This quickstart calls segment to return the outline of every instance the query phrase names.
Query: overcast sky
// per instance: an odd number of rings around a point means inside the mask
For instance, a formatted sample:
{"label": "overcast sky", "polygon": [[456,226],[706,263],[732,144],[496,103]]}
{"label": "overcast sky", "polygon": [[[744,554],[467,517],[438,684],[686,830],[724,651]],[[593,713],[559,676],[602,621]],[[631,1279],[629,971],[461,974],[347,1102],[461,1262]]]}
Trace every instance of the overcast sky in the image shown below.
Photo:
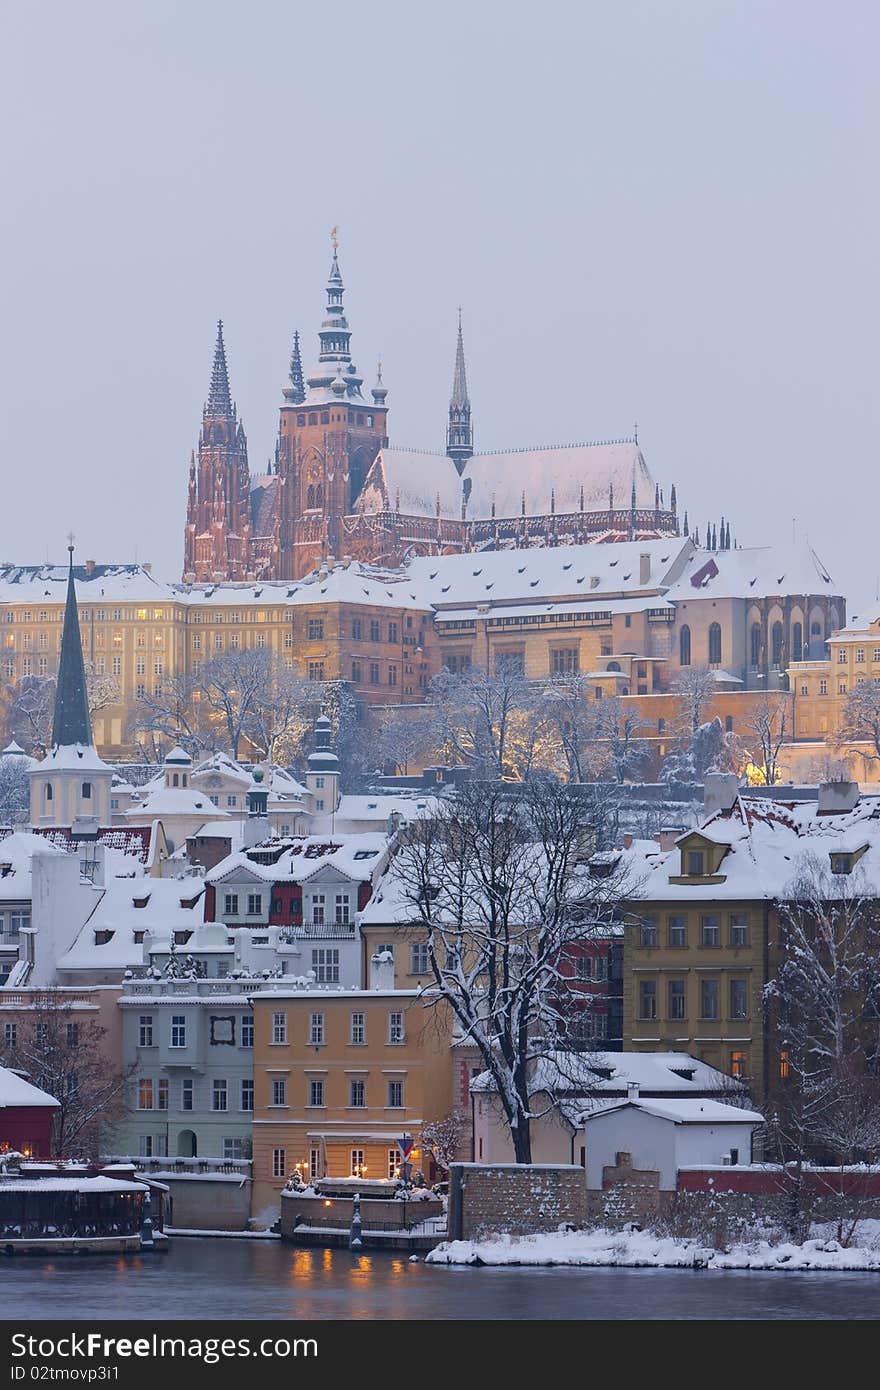
{"label": "overcast sky", "polygon": [[874,598],[880,572],[877,435],[878,6],[868,0],[582,0],[578,3],[306,3],[302,0],[0,0],[0,395],[5,504],[0,512],[0,562],[63,558],[66,531],[76,531],[80,558],[150,560],[163,578],[180,576],[188,462],[207,390],[216,320],[224,318],[232,389],[248,434],[252,472],[272,455],[292,332],[301,329],[307,363],[314,358],[333,223],[338,225],[354,357],[370,383],[377,354],[383,356],[392,443],[442,449],[460,302],[477,441],[485,449],[621,437],[637,426],[648,467],[666,489],[673,480],[694,524],[727,514],[742,545],[808,536],[854,609]]}

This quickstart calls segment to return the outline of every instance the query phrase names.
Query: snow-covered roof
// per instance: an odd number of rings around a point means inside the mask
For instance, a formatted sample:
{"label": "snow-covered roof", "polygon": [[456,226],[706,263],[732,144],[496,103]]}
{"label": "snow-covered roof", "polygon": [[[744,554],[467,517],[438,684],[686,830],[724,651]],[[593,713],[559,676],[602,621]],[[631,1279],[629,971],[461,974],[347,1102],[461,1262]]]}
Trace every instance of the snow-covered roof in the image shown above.
{"label": "snow-covered roof", "polygon": [[192,788],[168,788],[163,784],[148,792],[143,799],[132,804],[124,813],[128,819],[134,820],[188,816],[202,817],[212,820],[223,820],[229,818],[229,812],[224,808],[214,805],[208,796]]}
{"label": "snow-covered roof", "polygon": [[[734,1084],[726,1074],[687,1053],[671,1052],[623,1052],[552,1053],[536,1061],[530,1083],[530,1093],[545,1091],[571,1097],[626,1095],[629,1084],[638,1084],[641,1093],[660,1095],[693,1095],[728,1090]],[[473,1091],[492,1091],[496,1086],[489,1072],[484,1072],[470,1083]]]}
{"label": "snow-covered roof", "polygon": [[8,1068],[0,1067],[0,1109],[7,1109],[15,1107],[46,1107],[57,1108],[60,1102],[43,1090],[35,1086]]}
{"label": "snow-covered roof", "polygon": [[582,1122],[586,1124],[615,1112],[630,1107],[677,1124],[715,1124],[734,1123],[756,1125],[764,1122],[764,1117],[758,1112],[708,1099],[682,1099],[668,1100],[635,1098],[604,1105],[599,1109],[584,1114]]}
{"label": "snow-covered roof", "polygon": [[16,831],[0,840],[0,902],[31,900],[31,862],[33,854],[61,854],[64,850],[48,841],[44,836],[27,831]]}
{"label": "snow-covered roof", "polygon": [[[171,942],[172,932],[183,930],[194,931],[204,920],[204,881],[198,877],[158,878],[142,876],[138,878],[109,878],[97,904],[71,947],[58,962],[60,969],[123,969],[143,963],[143,944],[135,940],[135,932],[149,932],[154,945]],[[112,933],[110,939],[96,944],[96,934]]]}
{"label": "snow-covered roof", "polygon": [[93,746],[84,744],[72,744],[54,746],[42,761],[34,763],[31,768],[31,772],[42,771],[49,769],[63,771],[73,770],[79,772],[87,771],[112,773],[111,767],[100,758]]}
{"label": "snow-covered roof", "polygon": [[703,595],[713,598],[760,598],[769,596],[835,594],[835,587],[830,574],[810,546],[804,543],[742,548],[719,551],[696,550],[688,560],[683,574],[667,593],[671,600],[687,602]]}
{"label": "snow-covered roof", "polygon": [[340,797],[339,804],[335,813],[334,825],[342,827],[348,822],[373,822],[377,827],[386,825],[390,816],[395,812],[404,823],[417,819],[427,813],[436,803],[437,798],[420,793],[413,795],[382,793],[373,795],[367,794],[346,794]]}
{"label": "snow-covered roof", "polygon": [[355,510],[367,514],[396,509],[405,515],[436,517],[451,519],[460,518],[466,484],[470,484],[466,513],[469,518],[488,519],[494,514],[498,519],[520,517],[523,509],[530,516],[607,510],[612,488],[616,511],[628,510],[635,481],[636,506],[641,510],[654,508],[656,487],[638,445],[629,440],[606,444],[579,444],[476,454],[467,462],[460,478],[452,460],[444,454],[384,447],[370,467]]}
{"label": "snow-covered roof", "polygon": [[[265,882],[306,882],[320,870],[329,867],[355,881],[370,881],[388,842],[386,834],[375,832],[347,834],[329,834],[290,838],[268,842],[249,851],[238,851],[227,856],[206,875],[206,882],[213,883],[236,880],[236,875],[243,872]],[[260,862],[260,855],[267,860],[277,849],[281,850],[274,862]]]}
{"label": "snow-covered roof", "polygon": [[[107,565],[95,565],[90,574],[82,564],[73,566],[77,603],[90,602],[147,601],[151,603],[174,598],[174,586],[157,580],[142,564]],[[21,566],[11,565],[0,567],[0,604],[26,602],[65,605],[69,570],[66,562],[62,565]]]}
{"label": "snow-covered roof", "polygon": [[880,896],[880,798],[862,796],[852,810],[834,814],[820,814],[818,801],[783,802],[742,794],[729,811],[717,811],[684,835],[696,835],[727,850],[710,883],[671,880],[681,877],[681,849],[674,848],[652,864],[641,888],[640,911],[649,912],[652,903],[690,899],[702,901],[725,900],[771,900],[786,896],[808,857],[830,871],[830,854],[855,853],[865,848],[850,874],[830,875],[827,893],[850,892],[857,888],[871,896]]}
{"label": "snow-covered roof", "polygon": [[32,1180],[22,1179],[0,1179],[0,1192],[57,1192],[66,1191],[84,1194],[95,1193],[143,1193],[147,1184],[102,1177],[41,1177]]}

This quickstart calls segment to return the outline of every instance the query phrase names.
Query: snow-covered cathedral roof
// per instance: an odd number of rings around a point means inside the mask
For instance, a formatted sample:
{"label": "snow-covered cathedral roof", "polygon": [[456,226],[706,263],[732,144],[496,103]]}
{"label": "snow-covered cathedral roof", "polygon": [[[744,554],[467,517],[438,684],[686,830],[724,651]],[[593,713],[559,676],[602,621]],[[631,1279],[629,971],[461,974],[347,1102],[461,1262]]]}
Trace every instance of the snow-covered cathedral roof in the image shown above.
{"label": "snow-covered cathedral roof", "polygon": [[655,503],[655,484],[638,445],[633,440],[614,443],[586,444],[474,454],[459,477],[453,461],[444,454],[387,448],[381,450],[369,470],[355,510],[368,514],[390,509],[409,515],[437,516],[438,503],[442,518],[460,518],[464,495],[467,491],[466,517],[490,519],[494,503],[497,518],[514,518],[522,514],[524,496],[526,516],[562,513],[605,510],[612,499],[616,511],[630,508],[634,481],[638,509],[651,509]]}

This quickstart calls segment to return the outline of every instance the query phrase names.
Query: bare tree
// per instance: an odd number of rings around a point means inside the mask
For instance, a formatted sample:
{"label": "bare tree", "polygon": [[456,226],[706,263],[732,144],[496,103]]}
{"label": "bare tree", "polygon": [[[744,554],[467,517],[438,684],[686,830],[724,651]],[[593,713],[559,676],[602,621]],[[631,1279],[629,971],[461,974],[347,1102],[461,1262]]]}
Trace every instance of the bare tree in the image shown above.
{"label": "bare tree", "polygon": [[412,764],[424,762],[443,748],[443,728],[436,709],[430,705],[423,705],[414,710],[407,709],[388,710],[372,720],[365,734],[369,742],[370,757],[376,768],[383,769],[390,764],[396,774],[407,775]]}
{"label": "bare tree", "polygon": [[560,966],[565,944],[596,928],[613,911],[623,888],[619,874],[594,881],[585,868],[594,841],[577,794],[547,777],[534,777],[515,791],[497,784],[469,783],[426,819],[412,823],[392,865],[414,924],[425,935],[432,984],[425,992],[425,1003],[450,1007],[465,1037],[476,1045],[493,1082],[508,1125],[517,1163],[531,1162],[530,1076],[535,1059],[557,1049],[566,1023],[559,1006],[564,993]]}
{"label": "bare tree", "polygon": [[256,751],[273,763],[291,763],[301,756],[308,734],[321,707],[322,684],[301,679],[282,659],[270,654],[265,662],[261,680],[255,684],[249,712],[243,726],[243,732]]}
{"label": "bare tree", "polygon": [[446,1115],[423,1126],[421,1132],[421,1142],[424,1149],[429,1153],[437,1167],[443,1172],[448,1172],[450,1165],[458,1156],[462,1143],[470,1128],[468,1117],[462,1111],[451,1111]]}
{"label": "bare tree", "polygon": [[645,761],[647,753],[644,743],[639,741],[638,735],[645,727],[645,722],[637,708],[626,704],[620,697],[615,695],[597,702],[599,706],[595,724],[596,738],[601,740],[607,750],[609,767],[614,780],[621,784],[638,773]]}
{"label": "bare tree", "polygon": [[781,780],[781,770],[779,764],[779,753],[787,735],[787,703],[784,697],[773,699],[768,697],[753,707],[744,724],[746,741],[750,743],[749,756],[752,764],[760,770],[764,785],[773,786]]}
{"label": "bare tree", "polygon": [[23,1010],[15,1024],[14,1040],[5,1045],[3,1064],[23,1072],[32,1083],[54,1097],[60,1104],[53,1116],[53,1150],[57,1156],[97,1158],[102,1136],[121,1116],[125,1107],[125,1089],[132,1073],[125,1074],[111,1062],[105,1040],[108,1031],[71,1002],[61,991],[50,990],[34,995],[30,1009]]}
{"label": "bare tree", "polygon": [[26,824],[29,819],[30,797],[30,781],[28,773],[28,759],[18,754],[0,755],[0,822],[9,825]]}
{"label": "bare tree", "polygon": [[834,874],[814,855],[804,855],[784,900],[778,904],[779,936],[778,966],[765,994],[781,1077],[773,1098],[777,1108],[776,1131],[784,1157],[797,1159],[830,1154],[837,1161],[852,1162],[876,1156],[880,1148],[880,1111],[876,1070],[880,1055],[880,924],[874,892],[861,871]]}
{"label": "bare tree", "polygon": [[523,673],[520,663],[512,659],[499,658],[492,673],[476,668],[459,675],[444,672],[432,682],[429,697],[439,716],[442,741],[451,754],[450,760],[471,766],[479,776],[522,778],[527,777],[533,766],[540,718],[537,713],[535,692]]}
{"label": "bare tree", "polygon": [[115,676],[97,672],[93,664],[89,663],[86,668],[86,675],[87,697],[90,714],[94,714],[104,708],[120,704],[122,700],[122,694],[119,679]]}
{"label": "bare tree", "polygon": [[880,679],[859,680],[849,693],[844,704],[839,726],[833,741],[838,750],[855,745],[869,744],[868,752],[861,746],[858,751],[871,760],[880,760]]}
{"label": "bare tree", "polygon": [[47,748],[51,741],[55,696],[55,678],[23,677],[16,688],[9,715],[10,730],[13,738],[29,752]]}
{"label": "bare tree", "polygon": [[555,736],[564,760],[558,771],[566,771],[569,781],[574,783],[602,780],[608,775],[609,753],[606,744],[601,742],[597,727],[599,720],[597,709],[598,702],[595,697],[593,682],[580,673],[567,676],[560,676],[548,683],[543,692],[543,711],[546,722]]}
{"label": "bare tree", "polygon": [[704,667],[689,666],[681,668],[673,681],[672,688],[676,696],[676,708],[678,731],[682,736],[693,736],[703,722],[703,713],[717,692],[717,683],[712,671]]}
{"label": "bare tree", "polygon": [[152,691],[147,690],[138,700],[128,726],[128,737],[140,745],[148,761],[161,763],[164,752],[172,745],[182,745],[193,757],[203,750],[216,751],[220,733],[216,723],[211,721],[209,708],[203,705],[192,677],[185,675],[165,676]]}

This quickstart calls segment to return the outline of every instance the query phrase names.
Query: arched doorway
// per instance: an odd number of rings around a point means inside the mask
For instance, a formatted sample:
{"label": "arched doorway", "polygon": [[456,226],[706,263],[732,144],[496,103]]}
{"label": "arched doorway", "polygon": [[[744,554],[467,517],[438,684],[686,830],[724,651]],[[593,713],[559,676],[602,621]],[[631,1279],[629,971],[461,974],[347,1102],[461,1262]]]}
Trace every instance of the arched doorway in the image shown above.
{"label": "arched doorway", "polygon": [[177,1142],[177,1153],[179,1157],[193,1158],[197,1156],[197,1141],[195,1132],[190,1129],[184,1129],[179,1132]]}

